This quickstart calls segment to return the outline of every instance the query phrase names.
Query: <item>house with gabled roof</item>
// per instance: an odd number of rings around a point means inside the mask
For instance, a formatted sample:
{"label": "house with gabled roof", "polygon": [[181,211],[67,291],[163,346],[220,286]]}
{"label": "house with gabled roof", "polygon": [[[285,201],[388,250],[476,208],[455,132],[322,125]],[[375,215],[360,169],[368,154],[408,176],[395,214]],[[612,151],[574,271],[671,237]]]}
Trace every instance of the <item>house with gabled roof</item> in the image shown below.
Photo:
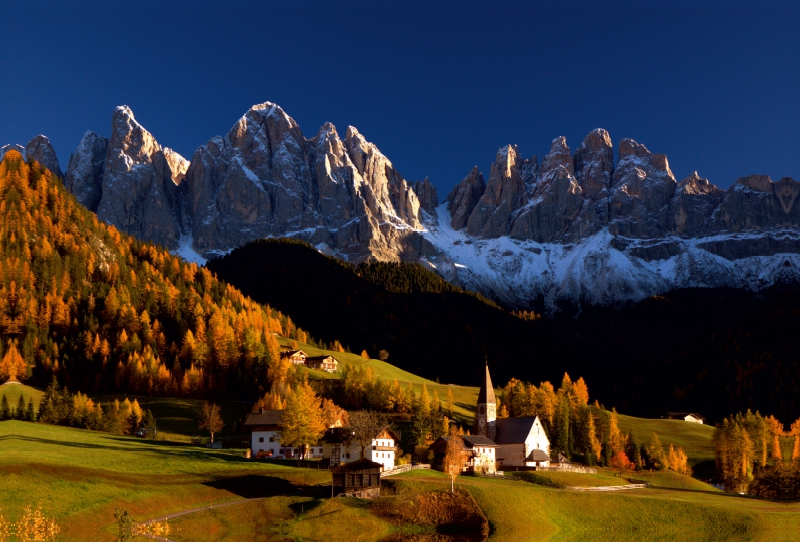
{"label": "house with gabled roof", "polygon": [[[479,435],[462,435],[464,459],[464,465],[463,470],[466,472],[489,473],[494,473],[496,468],[496,461],[495,452],[498,446],[495,442],[485,436]],[[433,465],[437,468],[443,464],[447,449],[450,437],[439,437],[429,448],[433,453]]]}
{"label": "house with gabled roof", "polygon": [[327,372],[334,373],[338,371],[339,362],[335,357],[328,355],[321,356],[313,356],[305,358],[305,365],[312,369],[322,370]]}
{"label": "house with gabled roof", "polygon": [[306,360],[308,357],[306,353],[301,350],[289,350],[280,353],[282,359],[289,359],[294,365],[298,365],[305,364]]}
{"label": "house with gabled roof", "polygon": [[381,464],[383,470],[394,470],[397,446],[400,441],[400,434],[387,427],[378,432],[364,451],[364,457],[362,457],[361,445],[352,440],[352,429],[345,427],[336,427],[328,429],[322,438],[322,446],[323,458],[329,461],[332,467],[338,465],[365,459]]}
{"label": "house with gabled roof", "polygon": [[697,413],[679,412],[668,412],[667,417],[669,419],[676,419],[685,421],[693,423],[704,424],[705,418],[701,415]]}

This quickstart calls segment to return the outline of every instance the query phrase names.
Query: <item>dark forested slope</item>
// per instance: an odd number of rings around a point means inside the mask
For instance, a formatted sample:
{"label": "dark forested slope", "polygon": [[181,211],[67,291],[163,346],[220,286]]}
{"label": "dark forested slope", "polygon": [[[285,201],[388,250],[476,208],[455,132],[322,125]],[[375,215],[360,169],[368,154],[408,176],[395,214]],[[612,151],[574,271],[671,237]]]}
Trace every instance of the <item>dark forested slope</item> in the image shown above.
{"label": "dark forested slope", "polygon": [[751,407],[787,420],[800,416],[800,289],[795,285],[780,285],[761,292],[701,289],[679,290],[635,304],[613,307],[583,307],[579,315],[565,311],[549,319],[524,320],[449,286],[434,288],[442,279],[418,266],[387,264],[356,267],[322,255],[300,242],[268,240],[251,243],[207,264],[209,269],[255,299],[292,314],[298,324],[327,341],[337,338],[357,352],[364,347],[374,356],[382,347],[390,351],[390,362],[415,373],[448,382],[475,385],[485,354],[500,385],[512,376],[534,382],[545,380],[558,381],[563,372],[584,376],[600,401],[633,415],[656,416],[675,410],[698,411],[714,419]]}

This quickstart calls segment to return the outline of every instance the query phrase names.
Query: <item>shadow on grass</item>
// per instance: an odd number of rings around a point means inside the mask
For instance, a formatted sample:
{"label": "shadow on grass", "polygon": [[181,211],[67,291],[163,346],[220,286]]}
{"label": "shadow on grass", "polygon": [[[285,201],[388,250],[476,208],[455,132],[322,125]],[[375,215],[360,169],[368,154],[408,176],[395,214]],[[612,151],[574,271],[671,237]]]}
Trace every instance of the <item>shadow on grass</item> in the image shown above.
{"label": "shadow on grass", "polygon": [[119,436],[103,435],[106,440],[124,442],[129,444],[134,443],[138,447],[126,446],[115,446],[92,443],[58,440],[18,435],[4,435],[0,437],[0,442],[7,440],[14,440],[70,448],[105,450],[136,453],[141,452],[149,452],[169,456],[176,456],[189,459],[218,460],[228,462],[244,463],[252,461],[234,453],[222,453],[204,449],[193,449],[191,445],[168,443],[163,441],[143,440],[134,440]]}
{"label": "shadow on grass", "polygon": [[231,478],[225,478],[203,483],[202,485],[216,489],[227,491],[243,498],[249,499],[282,496],[293,496],[308,495],[307,489],[296,485],[284,479],[270,476],[245,475]]}

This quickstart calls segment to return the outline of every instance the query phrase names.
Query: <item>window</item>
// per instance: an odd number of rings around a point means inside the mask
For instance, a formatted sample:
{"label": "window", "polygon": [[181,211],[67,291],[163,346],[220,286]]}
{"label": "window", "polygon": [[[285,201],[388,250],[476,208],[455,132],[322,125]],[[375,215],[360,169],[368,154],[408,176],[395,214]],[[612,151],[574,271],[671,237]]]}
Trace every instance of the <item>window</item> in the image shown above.
{"label": "window", "polygon": [[259,437],[259,438],[258,442],[263,443],[264,441],[264,437]]}

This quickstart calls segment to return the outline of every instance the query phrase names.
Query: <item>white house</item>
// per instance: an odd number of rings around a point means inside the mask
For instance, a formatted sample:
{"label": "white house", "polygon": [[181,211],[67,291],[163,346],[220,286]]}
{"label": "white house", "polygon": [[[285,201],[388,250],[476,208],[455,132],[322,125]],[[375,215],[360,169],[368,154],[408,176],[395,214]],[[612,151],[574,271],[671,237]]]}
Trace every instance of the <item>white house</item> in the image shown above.
{"label": "white house", "polygon": [[[251,431],[251,452],[253,457],[281,459],[289,459],[298,458],[301,452],[300,448],[285,447],[280,444],[280,431],[279,427],[283,416],[283,410],[271,410],[261,409],[260,412],[251,414],[245,422],[245,427]],[[320,444],[307,448],[306,453],[306,458],[315,459],[323,459],[323,446]]]}
{"label": "white house", "polygon": [[676,419],[686,421],[692,423],[704,424],[705,419],[701,414],[693,413],[669,412],[667,417],[670,419]]}
{"label": "white house", "polygon": [[[496,450],[498,446],[495,442],[485,436],[479,435],[461,435],[463,443],[464,463],[463,469],[465,472],[494,473],[496,469]],[[443,464],[447,451],[447,446],[451,437],[439,437],[429,448],[433,453],[433,460],[434,466],[438,467]]]}
{"label": "white house", "polygon": [[[350,463],[362,459],[361,452],[361,445],[352,441],[352,432],[348,427],[329,429],[322,438],[322,457],[329,460],[332,467],[345,463]],[[382,465],[382,470],[390,470],[394,469],[396,454],[396,445],[399,441],[398,434],[387,428],[383,428],[366,448],[364,458]]]}

